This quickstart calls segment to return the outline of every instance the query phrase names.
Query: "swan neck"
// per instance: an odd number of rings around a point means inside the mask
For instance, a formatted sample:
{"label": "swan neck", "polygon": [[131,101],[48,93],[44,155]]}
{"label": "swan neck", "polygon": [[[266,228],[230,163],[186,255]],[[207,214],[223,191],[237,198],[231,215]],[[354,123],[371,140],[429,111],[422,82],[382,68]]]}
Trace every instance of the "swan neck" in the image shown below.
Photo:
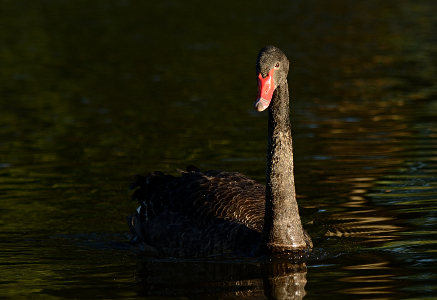
{"label": "swan neck", "polygon": [[269,111],[268,132],[267,170],[266,179],[266,201],[264,227],[264,241],[268,252],[285,252],[302,250],[306,248],[305,239],[297,205],[293,170],[294,166],[293,161],[292,138],[290,125],[289,98],[288,85],[286,81],[285,83],[276,88]]}

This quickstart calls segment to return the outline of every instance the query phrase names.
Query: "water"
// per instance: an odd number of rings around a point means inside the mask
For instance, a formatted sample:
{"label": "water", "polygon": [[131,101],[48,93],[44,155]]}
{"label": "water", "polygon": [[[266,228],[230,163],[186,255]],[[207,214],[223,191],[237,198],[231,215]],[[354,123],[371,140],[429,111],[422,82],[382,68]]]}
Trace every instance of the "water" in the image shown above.
{"label": "water", "polygon": [[[437,297],[437,242],[436,238],[437,204],[437,22],[435,1],[280,1],[268,5],[264,2],[161,2],[113,1],[3,1],[0,17],[0,298],[178,298],[317,299],[327,297],[338,299],[420,299]],[[158,169],[173,174],[190,163],[204,169],[237,170],[262,182],[265,168],[266,115],[252,110],[256,89],[254,68],[257,51],[266,44],[278,45],[293,60],[289,79],[291,91],[297,192],[303,221],[316,246],[306,264],[251,259],[208,261],[146,258],[128,243],[126,218],[135,208],[126,190],[132,175]]]}

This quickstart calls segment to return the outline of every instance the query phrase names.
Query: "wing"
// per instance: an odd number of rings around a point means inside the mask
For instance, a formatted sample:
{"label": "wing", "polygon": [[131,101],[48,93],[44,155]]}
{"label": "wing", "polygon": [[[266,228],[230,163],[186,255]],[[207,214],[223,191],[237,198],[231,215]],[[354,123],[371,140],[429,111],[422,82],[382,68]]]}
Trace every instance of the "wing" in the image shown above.
{"label": "wing", "polygon": [[184,214],[200,226],[205,225],[220,219],[242,224],[253,230],[261,231],[264,217],[265,187],[239,173],[218,171],[209,171],[205,172],[185,172],[179,177],[175,177],[158,172],[145,176],[137,178],[133,186],[137,188],[132,197],[141,204],[142,213],[148,218],[153,218],[167,210]]}
{"label": "wing", "polygon": [[238,251],[249,253],[255,249],[260,240],[260,233],[263,227],[265,187],[239,173],[215,171],[199,172],[183,172],[180,177],[175,177],[156,172],[147,176],[138,176],[133,185],[136,189],[133,197],[141,204],[137,214],[133,215],[130,219],[130,225],[132,230],[141,240],[157,249],[157,251],[172,255],[181,256],[213,254],[221,254]]}

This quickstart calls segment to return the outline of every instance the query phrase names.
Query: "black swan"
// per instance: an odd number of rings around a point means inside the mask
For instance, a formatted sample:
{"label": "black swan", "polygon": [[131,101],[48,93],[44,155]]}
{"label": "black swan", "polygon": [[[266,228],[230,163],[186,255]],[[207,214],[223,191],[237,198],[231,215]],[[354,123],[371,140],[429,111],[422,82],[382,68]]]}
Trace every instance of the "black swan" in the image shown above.
{"label": "black swan", "polygon": [[290,62],[281,50],[272,46],[267,46],[260,51],[257,59],[256,72],[258,79],[258,96],[255,106],[259,112],[268,108],[268,138],[266,187],[239,173],[219,171],[200,172],[196,167],[189,167],[177,177],[157,172],[144,176],[136,176],[131,187],[134,191],[132,197],[139,202],[140,206],[135,213],[128,218],[129,226],[135,240],[140,241],[145,250],[161,256],[182,257],[198,257],[230,255],[252,256],[266,254],[303,254],[313,247],[311,240],[302,227],[296,199],[293,169],[292,141],[289,114],[289,96],[287,78]]}

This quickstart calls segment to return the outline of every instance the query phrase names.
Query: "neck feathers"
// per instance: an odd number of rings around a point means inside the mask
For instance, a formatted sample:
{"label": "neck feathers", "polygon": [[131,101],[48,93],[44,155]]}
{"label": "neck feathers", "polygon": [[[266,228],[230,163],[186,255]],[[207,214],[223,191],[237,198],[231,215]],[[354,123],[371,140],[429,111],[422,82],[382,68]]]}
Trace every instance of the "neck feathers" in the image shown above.
{"label": "neck feathers", "polygon": [[293,161],[292,142],[289,113],[289,103],[288,84],[286,82],[275,90],[269,111],[268,132],[268,143],[266,185],[266,201],[264,227],[264,242],[267,246],[267,251],[271,253],[297,251],[306,248],[305,240],[298,209],[296,198],[293,168]]}

